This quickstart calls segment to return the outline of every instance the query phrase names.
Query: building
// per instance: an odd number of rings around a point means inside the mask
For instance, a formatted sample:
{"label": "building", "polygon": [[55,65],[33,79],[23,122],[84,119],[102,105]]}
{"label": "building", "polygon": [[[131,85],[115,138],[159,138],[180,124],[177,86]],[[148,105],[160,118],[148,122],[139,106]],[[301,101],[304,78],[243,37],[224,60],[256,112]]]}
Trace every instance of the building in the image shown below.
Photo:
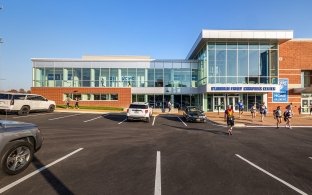
{"label": "building", "polygon": [[166,107],[166,103],[170,100],[176,109],[191,105],[199,106],[206,111],[223,111],[226,105],[235,105],[242,99],[246,110],[255,103],[258,107],[263,101],[271,112],[277,105],[285,106],[291,102],[297,108],[302,108],[303,113],[308,112],[308,108],[312,103],[311,77],[312,73],[312,39],[293,39],[293,30],[202,30],[186,59],[176,60],[158,60],[145,56],[84,56],[80,59],[45,59],[33,58],[33,82],[32,93],[37,93],[54,100],[59,104],[64,104],[65,97],[69,96],[73,98],[78,97],[82,105],[92,105],[118,107],[126,108],[131,102],[138,101],[148,102],[156,108]]}

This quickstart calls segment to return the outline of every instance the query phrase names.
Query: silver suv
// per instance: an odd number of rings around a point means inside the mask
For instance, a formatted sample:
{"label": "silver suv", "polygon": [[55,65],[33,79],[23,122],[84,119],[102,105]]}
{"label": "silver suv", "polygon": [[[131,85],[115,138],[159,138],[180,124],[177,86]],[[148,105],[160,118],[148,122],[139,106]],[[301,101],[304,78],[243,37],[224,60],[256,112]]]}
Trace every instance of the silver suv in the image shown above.
{"label": "silver suv", "polygon": [[0,94],[0,112],[17,112],[19,116],[20,115],[27,115],[32,111],[43,111],[52,112],[56,109],[55,108],[56,105],[54,101],[49,100],[44,97],[40,95],[34,94],[11,93],[2,92]]}
{"label": "silver suv", "polygon": [[134,102],[133,104],[132,102],[127,110],[127,120],[145,120],[146,122],[150,122],[150,118],[152,115],[152,109],[153,108],[149,107],[149,104],[144,102]]}
{"label": "silver suv", "polygon": [[28,167],[32,160],[35,152],[41,148],[43,141],[43,137],[39,129],[36,125],[30,123],[26,123],[14,121],[0,120],[0,163],[1,161],[0,167],[3,172],[10,175],[14,175],[20,173]]}

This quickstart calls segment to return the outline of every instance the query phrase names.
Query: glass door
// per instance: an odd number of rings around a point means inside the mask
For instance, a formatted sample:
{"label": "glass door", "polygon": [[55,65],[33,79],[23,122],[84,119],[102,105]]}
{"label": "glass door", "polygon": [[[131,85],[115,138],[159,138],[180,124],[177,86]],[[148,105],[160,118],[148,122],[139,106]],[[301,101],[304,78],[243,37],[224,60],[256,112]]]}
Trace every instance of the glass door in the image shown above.
{"label": "glass door", "polygon": [[225,109],[225,96],[214,96],[213,101],[213,107],[214,111],[224,111]]}
{"label": "glass door", "polygon": [[232,105],[233,108],[235,112],[239,110],[238,106],[237,105],[239,101],[240,97],[239,99],[239,96],[229,96],[227,100],[228,105]]}
{"label": "glass door", "polygon": [[[301,102],[302,103],[301,106],[301,110],[302,114],[306,114],[309,113],[309,107],[312,102],[312,100],[306,99],[302,99]],[[310,100],[310,105],[309,103]]]}

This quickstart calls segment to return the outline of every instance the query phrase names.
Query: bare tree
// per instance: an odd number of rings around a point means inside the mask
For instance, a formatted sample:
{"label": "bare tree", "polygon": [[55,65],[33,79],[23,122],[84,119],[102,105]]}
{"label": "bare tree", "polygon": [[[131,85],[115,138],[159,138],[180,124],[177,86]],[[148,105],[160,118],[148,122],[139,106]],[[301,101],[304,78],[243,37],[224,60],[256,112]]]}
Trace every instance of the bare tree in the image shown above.
{"label": "bare tree", "polygon": [[19,88],[19,93],[26,93],[26,92],[22,87],[20,90]]}
{"label": "bare tree", "polygon": [[14,89],[12,89],[7,92],[17,93],[18,91]]}

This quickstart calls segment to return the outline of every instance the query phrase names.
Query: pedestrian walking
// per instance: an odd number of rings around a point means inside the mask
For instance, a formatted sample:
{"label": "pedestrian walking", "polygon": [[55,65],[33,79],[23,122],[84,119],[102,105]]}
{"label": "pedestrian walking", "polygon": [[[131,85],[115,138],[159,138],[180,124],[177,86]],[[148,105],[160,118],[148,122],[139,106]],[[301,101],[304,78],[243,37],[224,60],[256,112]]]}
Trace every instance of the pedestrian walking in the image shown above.
{"label": "pedestrian walking", "polygon": [[79,98],[77,96],[75,99],[75,109],[79,109]]}
{"label": "pedestrian walking", "polygon": [[228,131],[228,135],[232,135],[232,132],[234,124],[234,111],[231,105],[228,105],[228,107],[225,111],[224,116],[224,120],[226,120],[228,128],[229,128]]}
{"label": "pedestrian walking", "polygon": [[70,108],[70,102],[71,100],[69,96],[67,96],[65,100],[66,109]]}
{"label": "pedestrian walking", "polygon": [[256,110],[257,112],[256,104],[255,104],[251,107],[250,112],[251,110],[252,121],[255,117],[256,119]]}
{"label": "pedestrian walking", "polygon": [[242,100],[240,100],[237,105],[238,105],[239,113],[239,117],[240,119],[243,113],[244,108],[244,104],[243,104]]}
{"label": "pedestrian walking", "polygon": [[278,107],[277,105],[277,109],[273,111],[274,120],[275,118],[276,120],[276,128],[278,129],[279,128],[279,124],[281,124],[282,120],[281,121],[282,117],[282,112],[279,105]]}
{"label": "pedestrian walking", "polygon": [[290,108],[285,110],[287,111],[284,112],[284,120],[286,123],[285,127],[291,129],[292,129],[291,124],[291,122],[293,115],[292,109],[289,109],[292,107],[288,107]]}
{"label": "pedestrian walking", "polygon": [[267,111],[267,107],[265,106],[265,102],[263,102],[260,107],[259,110],[261,117],[261,122],[265,121],[264,120],[264,116],[266,116]]}
{"label": "pedestrian walking", "polygon": [[286,109],[291,110],[292,110],[293,106],[291,102],[290,105],[289,103],[286,107]]}
{"label": "pedestrian walking", "polygon": [[172,104],[169,100],[168,105],[168,112],[170,112],[172,107]]}

